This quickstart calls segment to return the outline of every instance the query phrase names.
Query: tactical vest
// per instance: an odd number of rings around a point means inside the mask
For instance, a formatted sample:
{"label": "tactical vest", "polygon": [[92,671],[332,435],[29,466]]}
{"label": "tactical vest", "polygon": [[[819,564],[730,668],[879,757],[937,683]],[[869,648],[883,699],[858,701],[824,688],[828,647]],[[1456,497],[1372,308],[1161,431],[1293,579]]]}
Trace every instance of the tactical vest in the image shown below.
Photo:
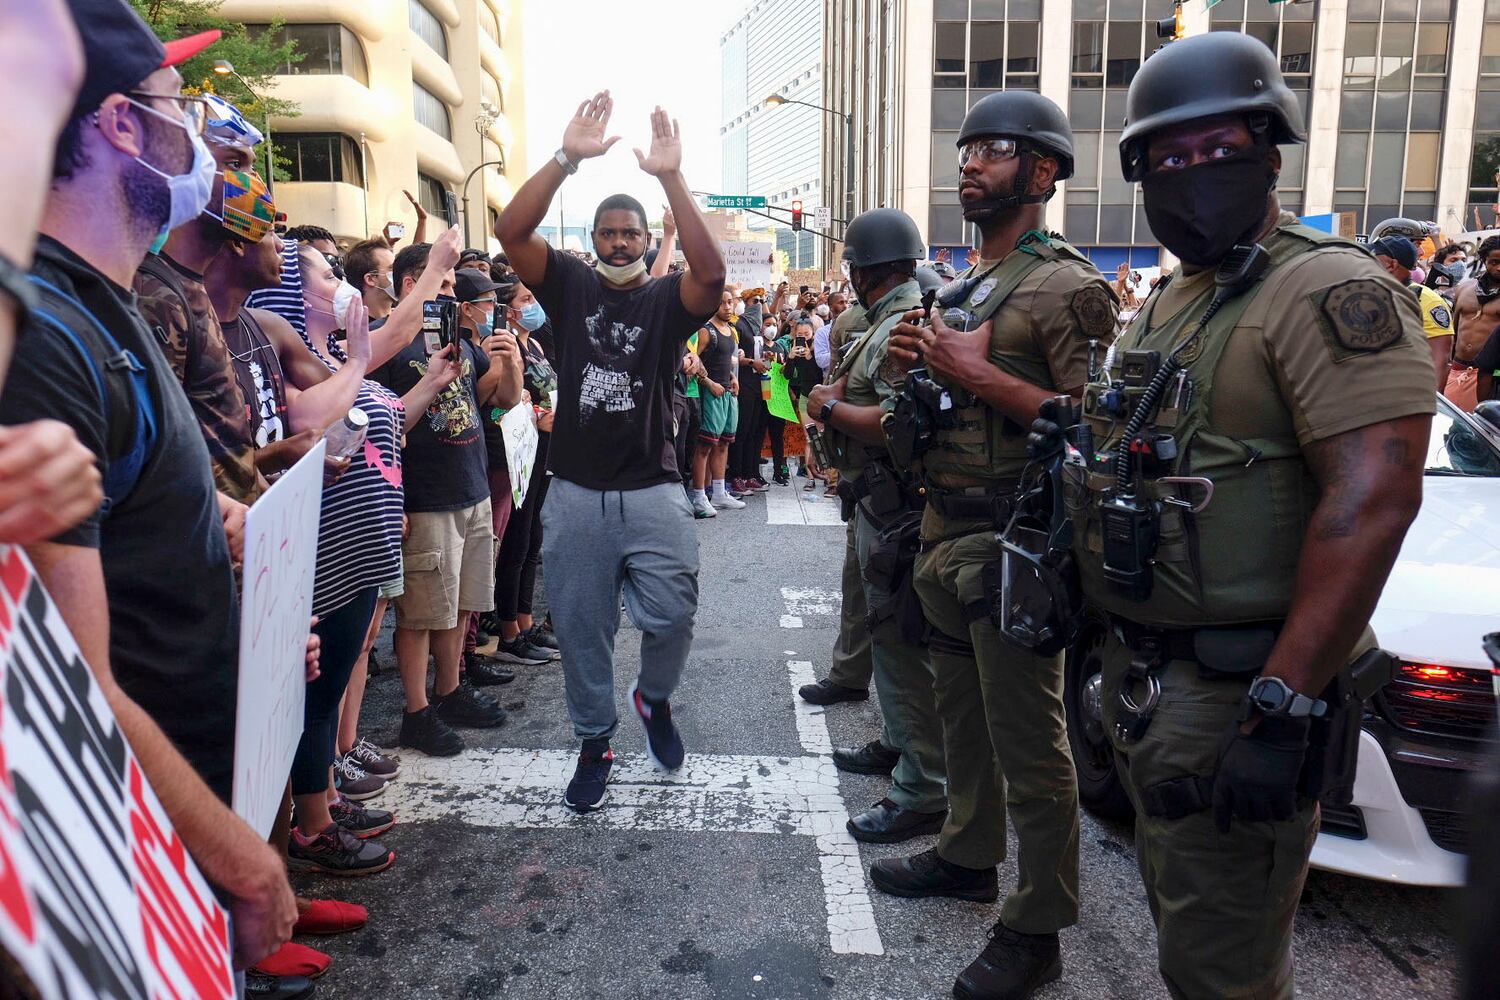
{"label": "tactical vest", "polygon": [[[955,390],[955,425],[938,431],[921,462],[927,474],[939,473],[939,483],[952,488],[967,488],[1015,479],[1027,462],[1026,443],[1029,428],[1018,425],[970,394]],[[1085,256],[1063,241],[1032,230],[1022,237],[1016,248],[973,288],[961,307],[982,323],[997,313],[1020,284],[1038,267],[1050,261],[1072,259],[1092,266]],[[1047,363],[1030,342],[1018,343],[997,325],[992,331],[988,357],[992,364],[1013,376],[1040,387],[1051,388],[1051,374]],[[959,280],[968,279],[979,271],[976,263]]]}
{"label": "tactical vest", "polygon": [[[828,376],[830,385],[841,377],[863,369],[868,363],[871,353],[883,347],[888,340],[890,332],[899,322],[906,311],[921,304],[919,288],[913,279],[897,287],[870,310],[867,316],[869,327],[854,340]],[[834,463],[841,472],[852,472],[863,468],[870,461],[871,453],[882,454],[886,449],[859,442],[830,426],[825,429]],[[881,405],[882,400],[868,379],[851,377],[847,385],[845,402],[857,406]]]}
{"label": "tactical vest", "polygon": [[[1331,244],[1348,247],[1347,241],[1297,224],[1281,227],[1263,244],[1271,255],[1271,267],[1257,286],[1224,304],[1183,356],[1184,372],[1172,377],[1149,429],[1175,438],[1176,467],[1138,478],[1133,487],[1139,502],[1156,504],[1160,517],[1150,595],[1137,602],[1104,577],[1100,505],[1116,484],[1114,455],[1127,419],[1113,416],[1100,403],[1111,382],[1121,381],[1126,350],[1159,351],[1162,362],[1196,328],[1217,290],[1212,282],[1173,318],[1153,328],[1152,317],[1161,289],[1149,298],[1128,331],[1117,340],[1105,378],[1086,387],[1083,400],[1084,419],[1093,433],[1095,454],[1087,467],[1078,460],[1064,466],[1066,504],[1075,522],[1075,552],[1085,593],[1092,604],[1139,624],[1163,627],[1195,627],[1281,619],[1289,610],[1303,536],[1318,494],[1295,437],[1240,439],[1224,434],[1212,424],[1211,405],[1219,361],[1246,310],[1258,295],[1276,295],[1283,265]],[[1158,481],[1162,476],[1201,477],[1213,482],[1211,502],[1196,514],[1186,509],[1204,500],[1203,489]],[[1125,387],[1126,400],[1139,396],[1145,388]]]}

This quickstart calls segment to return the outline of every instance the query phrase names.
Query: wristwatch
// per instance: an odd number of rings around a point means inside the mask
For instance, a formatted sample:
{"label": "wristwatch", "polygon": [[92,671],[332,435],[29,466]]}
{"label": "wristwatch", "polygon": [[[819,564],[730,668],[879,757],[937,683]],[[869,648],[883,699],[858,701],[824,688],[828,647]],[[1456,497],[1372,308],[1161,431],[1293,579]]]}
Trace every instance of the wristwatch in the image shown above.
{"label": "wristwatch", "polygon": [[18,330],[23,326],[29,315],[38,306],[39,298],[35,287],[30,283],[25,272],[5,255],[0,253],[0,293],[12,298],[17,310],[16,326]]}
{"label": "wristwatch", "polygon": [[554,159],[564,171],[568,175],[576,174],[578,170],[578,164],[569,159],[563,148],[559,147],[554,155]]}
{"label": "wristwatch", "polygon": [[826,402],[820,409],[818,418],[821,423],[827,424],[834,409],[840,400],[834,399]]}
{"label": "wristwatch", "polygon": [[1250,704],[1261,711],[1264,715],[1297,718],[1306,717],[1321,718],[1327,713],[1328,707],[1324,701],[1307,697],[1295,691],[1279,678],[1262,676],[1254,680],[1249,688],[1248,697]]}

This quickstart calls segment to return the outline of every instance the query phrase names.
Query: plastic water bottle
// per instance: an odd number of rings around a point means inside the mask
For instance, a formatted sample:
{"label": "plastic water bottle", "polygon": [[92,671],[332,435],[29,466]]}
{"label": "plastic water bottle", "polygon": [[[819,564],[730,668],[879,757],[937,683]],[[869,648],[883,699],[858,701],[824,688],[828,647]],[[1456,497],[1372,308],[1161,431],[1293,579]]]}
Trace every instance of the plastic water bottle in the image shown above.
{"label": "plastic water bottle", "polygon": [[367,435],[369,421],[367,416],[358,406],[350,409],[342,419],[328,428],[324,436],[328,458],[352,458],[356,452],[362,448]]}

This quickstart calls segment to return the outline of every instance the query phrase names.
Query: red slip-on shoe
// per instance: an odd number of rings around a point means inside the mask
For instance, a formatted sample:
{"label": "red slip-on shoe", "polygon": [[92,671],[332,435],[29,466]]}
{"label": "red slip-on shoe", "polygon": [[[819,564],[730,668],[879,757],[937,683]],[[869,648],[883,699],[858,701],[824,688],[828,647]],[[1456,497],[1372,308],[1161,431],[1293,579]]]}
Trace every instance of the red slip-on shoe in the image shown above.
{"label": "red slip-on shoe", "polygon": [[368,911],[364,906],[336,900],[312,899],[308,908],[301,913],[293,929],[293,935],[331,935],[354,931],[364,926],[368,919]]}
{"label": "red slip-on shoe", "polygon": [[330,956],[307,946],[292,942],[288,942],[275,952],[253,967],[254,971],[267,975],[280,977],[299,976],[314,979],[326,973],[331,964]]}

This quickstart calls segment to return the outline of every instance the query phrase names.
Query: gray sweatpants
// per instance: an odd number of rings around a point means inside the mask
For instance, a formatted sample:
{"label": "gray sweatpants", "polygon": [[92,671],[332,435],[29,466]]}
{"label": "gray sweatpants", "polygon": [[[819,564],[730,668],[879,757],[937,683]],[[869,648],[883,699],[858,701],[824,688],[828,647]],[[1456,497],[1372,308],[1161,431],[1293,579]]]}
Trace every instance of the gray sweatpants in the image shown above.
{"label": "gray sweatpants", "polygon": [[579,739],[610,738],[618,725],[614,694],[614,651],[622,588],[628,615],[642,634],[639,691],[650,700],[668,699],[676,687],[690,652],[698,593],[698,547],[693,513],[682,488],[677,482],[628,491],[595,491],[562,479],[554,479],[542,508],[544,577],[549,607],[562,655],[569,712]]}

